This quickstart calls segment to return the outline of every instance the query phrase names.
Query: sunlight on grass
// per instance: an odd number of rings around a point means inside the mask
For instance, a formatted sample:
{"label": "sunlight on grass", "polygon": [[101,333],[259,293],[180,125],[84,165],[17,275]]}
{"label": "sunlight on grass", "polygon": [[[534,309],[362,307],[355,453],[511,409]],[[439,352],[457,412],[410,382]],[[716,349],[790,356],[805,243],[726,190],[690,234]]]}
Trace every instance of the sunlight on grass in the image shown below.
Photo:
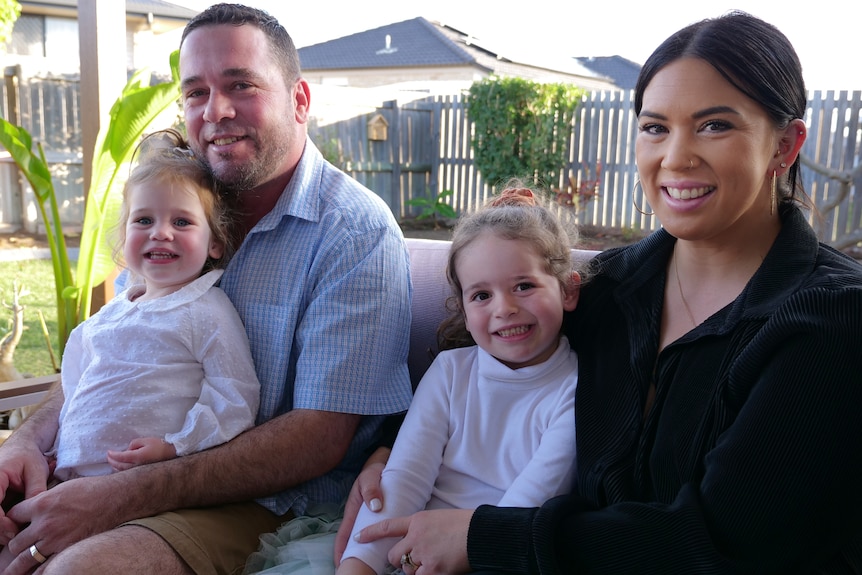
{"label": "sunlight on grass", "polygon": [[14,281],[30,292],[20,298],[19,303],[24,306],[24,322],[26,327],[14,355],[14,363],[18,371],[25,375],[39,376],[54,373],[54,369],[42,329],[38,313],[42,311],[49,333],[49,339],[54,351],[56,362],[60,361],[57,349],[57,315],[53,272],[50,259],[35,259],[9,262],[0,262],[0,302],[3,306],[0,310],[0,333],[6,334],[10,325],[11,311],[6,306],[11,304]]}

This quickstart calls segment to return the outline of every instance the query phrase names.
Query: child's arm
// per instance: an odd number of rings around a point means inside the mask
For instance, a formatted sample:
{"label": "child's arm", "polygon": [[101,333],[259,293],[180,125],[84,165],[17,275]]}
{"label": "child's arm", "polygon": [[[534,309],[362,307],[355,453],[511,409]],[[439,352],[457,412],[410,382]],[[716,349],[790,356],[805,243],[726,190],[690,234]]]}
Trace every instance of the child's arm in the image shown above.
{"label": "child's arm", "polygon": [[165,439],[174,445],[179,456],[207,449],[231,440],[242,432],[254,426],[260,399],[260,387],[254,367],[245,330],[237,312],[222,290],[213,287],[189,310],[194,333],[191,345],[196,357],[203,369],[200,397],[186,415],[182,428],[175,432],[166,434]]}
{"label": "child's arm", "polygon": [[177,455],[175,447],[161,438],[149,437],[145,438],[137,438],[131,441],[127,451],[108,451],[107,460],[115,471],[122,471],[136,466],[175,458]]}
{"label": "child's arm", "polygon": [[[423,509],[429,500],[443,460],[443,454],[449,438],[449,402],[448,387],[454,376],[447,354],[440,353],[427,370],[416,390],[413,401],[398,434],[392,452],[381,479],[381,489],[385,495],[385,506],[377,512],[373,512],[363,505],[358,514],[353,530],[353,536],[363,528],[384,519],[409,515]],[[370,543],[360,544],[351,536],[344,551],[342,565],[352,560],[359,561],[377,573],[382,573],[389,563],[387,556],[390,548],[397,542],[397,538],[383,539]]]}
{"label": "child's arm", "polygon": [[574,363],[572,375],[562,382],[558,399],[555,403],[555,409],[536,449],[531,458],[506,491],[497,505],[501,507],[531,507],[540,506],[546,501],[558,495],[571,493],[575,477],[575,456],[576,450],[575,417],[575,390],[577,377]]}
{"label": "child's arm", "polygon": [[376,575],[375,571],[361,560],[354,558],[349,558],[342,561],[336,571],[336,575]]}

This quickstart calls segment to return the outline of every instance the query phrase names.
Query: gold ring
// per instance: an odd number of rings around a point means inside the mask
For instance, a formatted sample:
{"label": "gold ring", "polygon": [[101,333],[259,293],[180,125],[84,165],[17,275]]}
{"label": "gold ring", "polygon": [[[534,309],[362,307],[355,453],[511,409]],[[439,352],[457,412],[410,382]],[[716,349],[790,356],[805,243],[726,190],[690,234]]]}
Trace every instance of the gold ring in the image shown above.
{"label": "gold ring", "polygon": [[29,552],[32,557],[37,563],[41,564],[47,561],[47,557],[44,556],[37,548],[35,544],[34,544],[29,547]]}
{"label": "gold ring", "polygon": [[415,570],[420,566],[414,562],[411,557],[409,552],[402,555],[400,562],[402,566],[408,565]]}

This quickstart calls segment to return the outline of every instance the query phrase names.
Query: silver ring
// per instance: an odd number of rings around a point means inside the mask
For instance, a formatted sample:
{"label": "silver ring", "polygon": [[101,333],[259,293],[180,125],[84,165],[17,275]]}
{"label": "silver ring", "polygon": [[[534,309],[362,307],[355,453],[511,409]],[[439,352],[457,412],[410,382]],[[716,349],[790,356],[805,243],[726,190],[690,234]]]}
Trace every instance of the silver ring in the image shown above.
{"label": "silver ring", "polygon": [[37,548],[35,544],[34,544],[29,547],[29,552],[32,557],[37,563],[41,564],[47,561],[47,557],[42,554]]}
{"label": "silver ring", "polygon": [[408,565],[415,570],[420,566],[414,562],[411,557],[409,552],[402,555],[400,562],[402,567]]}
{"label": "silver ring", "polygon": [[694,160],[690,159],[690,169],[693,169],[694,165],[693,167],[693,161]]}

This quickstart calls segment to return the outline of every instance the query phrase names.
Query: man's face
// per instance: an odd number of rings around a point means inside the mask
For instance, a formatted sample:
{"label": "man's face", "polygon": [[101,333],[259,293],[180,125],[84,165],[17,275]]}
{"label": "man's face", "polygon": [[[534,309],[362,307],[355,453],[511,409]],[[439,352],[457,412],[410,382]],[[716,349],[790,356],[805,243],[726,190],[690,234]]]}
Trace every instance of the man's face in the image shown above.
{"label": "man's face", "polygon": [[300,80],[287,87],[281,69],[274,61],[268,40],[264,33],[254,26],[214,25],[196,29],[187,36],[181,48],[180,63],[182,97],[189,140],[193,150],[209,164],[218,180],[229,187],[243,191],[253,189],[290,172],[298,161],[305,143],[304,132],[308,101],[304,82]]}

